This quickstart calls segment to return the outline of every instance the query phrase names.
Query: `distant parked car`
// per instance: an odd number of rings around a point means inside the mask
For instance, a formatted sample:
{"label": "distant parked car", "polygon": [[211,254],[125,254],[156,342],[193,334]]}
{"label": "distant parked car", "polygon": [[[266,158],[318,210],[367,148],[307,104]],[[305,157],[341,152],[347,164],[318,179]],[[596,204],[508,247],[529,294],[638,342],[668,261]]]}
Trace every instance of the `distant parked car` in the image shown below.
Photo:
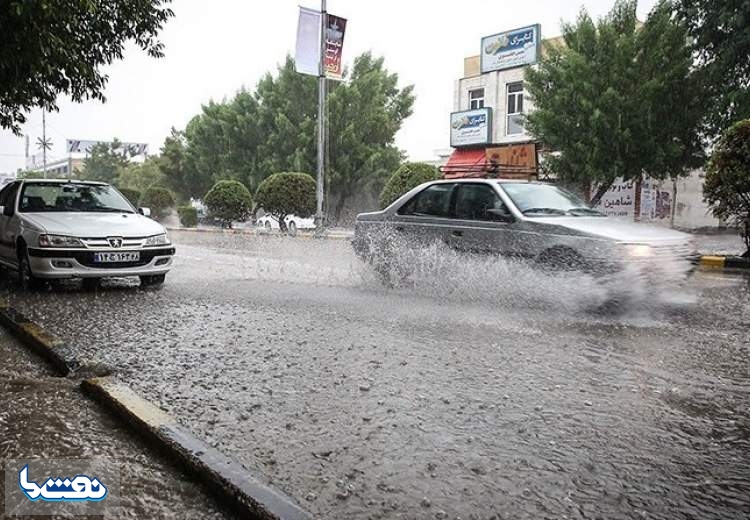
{"label": "distant parked car", "polygon": [[399,247],[418,247],[439,241],[461,252],[504,255],[531,259],[547,269],[577,270],[601,274],[618,272],[627,266],[638,268],[650,279],[661,280],[667,277],[682,279],[692,270],[695,252],[688,234],[669,229],[613,219],[590,207],[575,195],[557,186],[540,182],[488,179],[461,179],[428,182],[413,189],[382,211],[357,215],[353,245],[358,255],[381,271],[388,266]]}
{"label": "distant parked car", "polygon": [[90,283],[106,277],[139,276],[143,286],[162,284],[171,266],[175,251],[162,225],[150,219],[148,207],[137,209],[114,188],[108,184],[97,182],[62,180],[18,180],[0,190],[0,263],[17,272],[20,284],[25,288],[35,286],[42,280],[73,278],[82,278]]}
{"label": "distant parked car", "polygon": [[[302,218],[295,215],[288,215],[284,220],[291,235],[296,235],[298,229],[314,229],[315,227],[314,218]],[[267,231],[278,230],[280,229],[279,223],[276,217],[267,214],[256,219],[256,226]]]}

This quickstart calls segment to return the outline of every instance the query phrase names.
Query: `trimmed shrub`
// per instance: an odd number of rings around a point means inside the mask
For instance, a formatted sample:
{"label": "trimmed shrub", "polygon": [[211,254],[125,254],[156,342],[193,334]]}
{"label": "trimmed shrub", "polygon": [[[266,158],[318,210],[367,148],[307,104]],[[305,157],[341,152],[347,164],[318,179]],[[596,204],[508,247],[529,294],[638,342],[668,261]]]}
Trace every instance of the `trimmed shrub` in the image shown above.
{"label": "trimmed shrub", "polygon": [[440,173],[437,168],[426,163],[406,162],[401,165],[391,176],[386,183],[380,195],[380,205],[382,209],[388,206],[410,190],[423,183],[439,179]]}
{"label": "trimmed shrub", "polygon": [[198,223],[198,213],[197,209],[190,205],[182,205],[178,206],[177,210],[179,217],[180,222],[183,227],[192,228],[197,227]]}
{"label": "trimmed shrub", "polygon": [[158,186],[152,186],[145,190],[139,201],[140,206],[149,208],[153,217],[158,220],[163,218],[169,213],[169,209],[175,207],[175,200],[171,191],[166,188]]}
{"label": "trimmed shrub", "polygon": [[209,215],[222,221],[223,224],[230,228],[233,221],[245,221],[251,214],[253,203],[252,197],[249,191],[241,182],[234,180],[223,180],[217,182],[209,191],[204,198],[203,201],[207,208]]}
{"label": "trimmed shrub", "polygon": [[746,250],[743,256],[750,257],[750,118],[737,122],[725,131],[714,150],[707,166],[703,194],[714,216],[725,221],[731,225],[738,227],[745,243]]}
{"label": "trimmed shrub", "polygon": [[137,190],[133,189],[125,188],[118,188],[118,190],[133,206],[138,207],[141,196],[141,192]]}
{"label": "trimmed shrub", "polygon": [[285,217],[292,214],[302,218],[308,218],[314,214],[316,207],[316,182],[310,174],[294,172],[282,172],[269,175],[258,187],[255,198],[257,206],[263,208],[265,212],[274,216],[278,221],[282,231],[286,231]]}

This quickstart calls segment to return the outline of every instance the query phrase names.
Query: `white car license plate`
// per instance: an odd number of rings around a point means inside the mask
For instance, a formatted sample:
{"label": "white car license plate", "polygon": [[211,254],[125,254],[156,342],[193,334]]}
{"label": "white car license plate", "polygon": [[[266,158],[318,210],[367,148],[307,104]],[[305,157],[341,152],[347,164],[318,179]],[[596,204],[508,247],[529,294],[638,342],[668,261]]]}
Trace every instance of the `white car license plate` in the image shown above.
{"label": "white car license plate", "polygon": [[136,262],[140,260],[140,252],[103,252],[103,253],[94,253],[94,262],[99,263],[108,263],[131,262]]}

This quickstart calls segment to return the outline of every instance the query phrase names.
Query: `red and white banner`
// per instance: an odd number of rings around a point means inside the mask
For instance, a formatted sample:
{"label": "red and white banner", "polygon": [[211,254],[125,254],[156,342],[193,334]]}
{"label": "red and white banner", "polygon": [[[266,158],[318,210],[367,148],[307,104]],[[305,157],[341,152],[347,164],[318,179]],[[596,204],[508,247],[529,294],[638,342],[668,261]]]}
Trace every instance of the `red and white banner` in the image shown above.
{"label": "red and white banner", "polygon": [[342,55],[344,38],[347,20],[333,15],[328,14],[326,23],[325,46],[324,67],[326,78],[341,80],[343,76],[343,70]]}

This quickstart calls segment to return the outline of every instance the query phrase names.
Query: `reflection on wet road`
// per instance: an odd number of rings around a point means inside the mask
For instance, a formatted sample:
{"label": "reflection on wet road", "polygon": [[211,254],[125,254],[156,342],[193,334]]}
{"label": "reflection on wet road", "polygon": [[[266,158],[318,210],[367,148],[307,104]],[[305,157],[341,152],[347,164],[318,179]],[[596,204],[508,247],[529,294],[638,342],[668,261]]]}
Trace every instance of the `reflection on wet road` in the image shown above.
{"label": "reflection on wet road", "polygon": [[184,233],[175,235],[178,260],[163,289],[142,291],[118,281],[95,293],[71,287],[26,296],[10,290],[11,304],[77,345],[81,357],[108,363],[124,379],[216,446],[269,476],[275,484],[322,518],[634,518],[735,518],[750,515],[750,351],[750,284],[741,276],[700,272],[680,289],[656,293],[649,287],[640,288],[630,307],[618,316],[601,316],[587,310],[606,296],[593,280],[577,276],[549,277],[518,264],[449,258],[433,253],[408,285],[388,290],[352,255],[346,242]]}

